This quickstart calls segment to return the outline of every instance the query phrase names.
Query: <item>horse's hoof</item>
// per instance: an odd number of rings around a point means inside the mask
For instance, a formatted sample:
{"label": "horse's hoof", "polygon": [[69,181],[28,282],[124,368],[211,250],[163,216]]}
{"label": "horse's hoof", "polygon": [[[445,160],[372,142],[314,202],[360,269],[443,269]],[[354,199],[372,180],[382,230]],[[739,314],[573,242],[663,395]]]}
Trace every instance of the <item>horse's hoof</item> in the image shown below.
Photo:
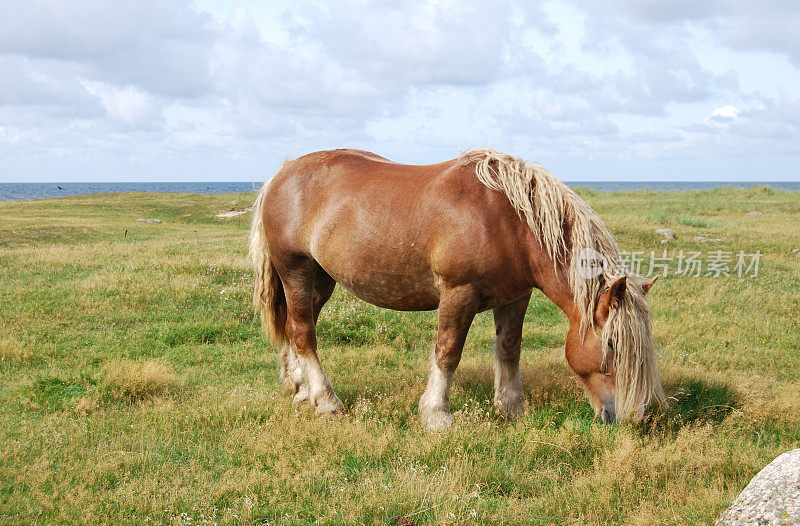
{"label": "horse's hoof", "polygon": [[510,397],[500,397],[495,399],[494,404],[497,411],[504,417],[508,419],[516,419],[522,417],[525,412],[525,407],[524,398],[516,396]]}
{"label": "horse's hoof", "polygon": [[335,394],[331,393],[317,398],[313,401],[316,407],[315,411],[317,415],[335,416],[334,417],[343,415],[345,409],[343,404]]}
{"label": "horse's hoof", "polygon": [[322,410],[322,412],[319,407],[316,410],[316,415],[323,419],[334,419],[336,420],[345,418],[345,413],[344,408],[332,410]]}
{"label": "horse's hoof", "polygon": [[442,431],[452,426],[454,422],[454,418],[451,413],[444,411],[436,411],[421,415],[422,423],[424,427],[431,431]]}

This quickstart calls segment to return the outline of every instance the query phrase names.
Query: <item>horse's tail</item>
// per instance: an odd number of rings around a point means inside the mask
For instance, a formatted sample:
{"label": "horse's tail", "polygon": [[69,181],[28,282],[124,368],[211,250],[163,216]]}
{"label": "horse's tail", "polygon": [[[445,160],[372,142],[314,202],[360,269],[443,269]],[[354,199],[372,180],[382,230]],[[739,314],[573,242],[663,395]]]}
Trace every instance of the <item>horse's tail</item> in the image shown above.
{"label": "horse's tail", "polygon": [[283,285],[277,272],[269,257],[269,252],[264,231],[263,216],[264,199],[268,185],[264,184],[259,192],[253,207],[253,215],[250,232],[250,241],[249,254],[254,270],[254,287],[253,302],[255,311],[259,314],[264,331],[276,346],[280,347],[286,340],[286,329],[287,309]]}

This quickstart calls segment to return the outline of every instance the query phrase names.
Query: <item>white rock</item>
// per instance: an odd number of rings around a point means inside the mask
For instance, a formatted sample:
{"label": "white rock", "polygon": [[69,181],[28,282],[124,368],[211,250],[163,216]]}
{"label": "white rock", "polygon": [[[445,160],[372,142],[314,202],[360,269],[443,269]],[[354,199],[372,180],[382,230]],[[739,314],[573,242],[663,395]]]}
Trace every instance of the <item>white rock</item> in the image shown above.
{"label": "white rock", "polygon": [[740,525],[771,525],[800,524],[800,449],[795,449],[779,456],[759,472],[716,522],[717,526]]}
{"label": "white rock", "polygon": [[668,228],[660,228],[655,230],[656,233],[664,235],[667,240],[672,240],[676,239],[676,236],[673,230]]}
{"label": "white rock", "polygon": [[748,212],[746,215],[750,216],[754,216],[763,215],[763,212],[757,211],[750,211],[752,212]]}
{"label": "white rock", "polygon": [[162,223],[162,220],[157,219],[141,218],[140,218],[135,221],[151,223]]}

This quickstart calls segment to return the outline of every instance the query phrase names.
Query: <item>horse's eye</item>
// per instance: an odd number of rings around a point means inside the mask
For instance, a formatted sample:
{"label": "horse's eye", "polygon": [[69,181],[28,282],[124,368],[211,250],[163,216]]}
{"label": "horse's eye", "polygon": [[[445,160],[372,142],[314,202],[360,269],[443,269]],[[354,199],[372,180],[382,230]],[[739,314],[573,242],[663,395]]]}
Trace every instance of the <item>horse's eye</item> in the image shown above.
{"label": "horse's eye", "polygon": [[611,340],[608,340],[607,344],[610,349],[613,350],[614,350],[614,346]]}

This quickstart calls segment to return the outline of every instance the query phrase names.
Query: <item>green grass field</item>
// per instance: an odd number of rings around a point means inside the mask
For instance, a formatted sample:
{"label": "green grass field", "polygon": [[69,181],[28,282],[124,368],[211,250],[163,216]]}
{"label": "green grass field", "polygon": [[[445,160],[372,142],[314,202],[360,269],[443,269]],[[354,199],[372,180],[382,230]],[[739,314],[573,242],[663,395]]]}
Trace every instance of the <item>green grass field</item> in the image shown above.
{"label": "green grass field", "polygon": [[[599,424],[563,357],[566,319],[543,295],[535,293],[528,312],[523,341],[523,380],[530,406],[527,415],[515,422],[504,421],[492,411],[491,312],[477,316],[450,396],[457,424],[447,433],[431,434],[420,426],[417,411],[435,331],[436,313],[400,313],[369,306],[339,288],[320,316],[320,359],[348,412],[341,420],[319,419],[279,390],[277,354],[266,342],[251,311],[251,271],[245,256],[249,214],[222,220],[214,214],[251,205],[255,195],[117,194],[0,204],[0,523],[308,524],[472,524],[711,524],[758,470],[780,453],[800,446],[800,258],[791,252],[800,245],[800,194],[760,188],[677,193],[581,193],[606,221],[623,250],[664,251],[677,259],[649,294],[669,408],[649,412],[642,424]],[[675,274],[679,252],[718,250],[735,253],[761,251],[759,276],[688,277]],[[679,238],[664,246],[654,228],[673,228]],[[695,236],[723,239],[720,243],[695,244]],[[141,217],[162,219],[161,225],[135,221]]]}

